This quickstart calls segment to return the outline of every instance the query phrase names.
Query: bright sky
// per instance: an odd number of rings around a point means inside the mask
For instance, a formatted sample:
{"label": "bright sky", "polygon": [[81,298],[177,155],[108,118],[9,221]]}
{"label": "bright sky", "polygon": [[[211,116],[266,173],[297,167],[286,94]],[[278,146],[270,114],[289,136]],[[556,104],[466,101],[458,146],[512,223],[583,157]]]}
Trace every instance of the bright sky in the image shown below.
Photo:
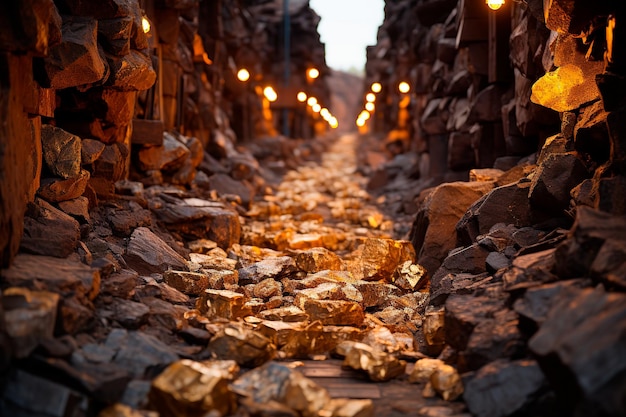
{"label": "bright sky", "polygon": [[310,6],[322,17],[318,29],[322,41],[326,47],[326,62],[331,68],[339,70],[347,70],[351,68],[363,69],[366,61],[366,46],[376,44],[376,38],[378,27],[382,24],[384,16],[384,0],[310,0]]}

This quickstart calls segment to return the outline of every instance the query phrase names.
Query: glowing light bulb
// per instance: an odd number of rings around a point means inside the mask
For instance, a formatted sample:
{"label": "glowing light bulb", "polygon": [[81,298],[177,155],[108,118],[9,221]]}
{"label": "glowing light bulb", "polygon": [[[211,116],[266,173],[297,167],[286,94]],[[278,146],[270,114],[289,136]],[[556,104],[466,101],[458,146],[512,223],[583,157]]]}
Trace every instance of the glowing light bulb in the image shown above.
{"label": "glowing light bulb", "polygon": [[313,106],[313,105],[317,104],[317,99],[314,97],[312,96],[307,99],[307,103],[309,106]]}
{"label": "glowing light bulb", "polygon": [[321,110],[321,105],[317,103],[312,106],[311,106],[313,111],[317,113],[319,113]]}
{"label": "glowing light bulb", "polygon": [[374,103],[370,102],[369,102],[365,104],[365,109],[369,111],[370,112],[374,111],[375,107]]}
{"label": "glowing light bulb", "polygon": [[142,17],[142,28],[144,32],[145,33],[146,33],[150,32],[151,26],[149,21],[146,17]]}
{"label": "glowing light bulb", "polygon": [[401,93],[408,93],[410,90],[410,86],[406,81],[405,83],[404,81],[399,84],[398,89]]}
{"label": "glowing light bulb", "polygon": [[305,102],[307,99],[307,94],[305,92],[301,91],[297,93],[297,100],[300,102]]}
{"label": "glowing light bulb", "polygon": [[322,108],[320,111],[320,115],[325,119],[331,118],[330,117],[330,111],[326,108]]}
{"label": "glowing light bulb", "polygon": [[368,93],[366,96],[366,101],[369,102],[374,102],[376,98],[375,94],[371,93]]}
{"label": "glowing light bulb", "polygon": [[308,68],[307,74],[309,78],[314,79],[318,78],[320,74],[319,70],[316,68],[310,68],[309,70]]}
{"label": "glowing light bulb", "polygon": [[504,5],[505,1],[506,0],[486,0],[486,3],[490,9],[494,10],[498,10],[499,9]]}
{"label": "glowing light bulb", "polygon": [[338,122],[336,118],[335,117],[331,117],[329,121],[329,126],[330,124],[331,128],[336,129],[338,126]]}
{"label": "glowing light bulb", "polygon": [[382,85],[380,83],[376,82],[374,82],[371,86],[371,91],[375,93],[379,93],[382,89]]}
{"label": "glowing light bulb", "polygon": [[269,100],[267,101],[273,102],[277,100],[278,96],[276,92],[271,86],[268,86],[264,88],[263,92],[264,96]]}
{"label": "glowing light bulb", "polygon": [[239,81],[245,82],[249,80],[250,76],[250,75],[249,71],[244,68],[242,69],[240,69],[237,73],[237,77]]}

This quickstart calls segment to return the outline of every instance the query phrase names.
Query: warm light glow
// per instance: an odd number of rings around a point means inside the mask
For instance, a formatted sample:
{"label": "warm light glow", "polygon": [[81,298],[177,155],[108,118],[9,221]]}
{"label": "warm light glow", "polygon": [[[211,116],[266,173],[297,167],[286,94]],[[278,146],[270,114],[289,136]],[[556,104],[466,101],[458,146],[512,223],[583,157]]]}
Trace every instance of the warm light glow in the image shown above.
{"label": "warm light glow", "polygon": [[150,32],[151,26],[149,21],[146,17],[142,17],[142,28],[144,32],[145,33],[146,33]]}
{"label": "warm light glow", "polygon": [[369,102],[374,102],[376,98],[375,94],[371,93],[368,93],[366,96],[366,101]]}
{"label": "warm light glow", "polygon": [[321,110],[321,105],[317,103],[312,106],[311,106],[313,111],[317,113],[319,113]]}
{"label": "warm light glow", "polygon": [[356,125],[359,127],[363,127],[365,124],[365,120],[360,118],[358,120],[357,118]]}
{"label": "warm light glow", "polygon": [[249,80],[250,76],[250,75],[249,71],[244,68],[242,69],[240,69],[237,73],[237,77],[239,81],[245,82]]}
{"label": "warm light glow", "polygon": [[380,83],[376,82],[374,82],[371,86],[371,91],[375,93],[379,93],[382,89],[382,85]]}
{"label": "warm light glow", "polygon": [[325,119],[331,118],[330,117],[331,115],[329,110],[326,108],[322,108],[320,111],[320,115]]}
{"label": "warm light glow", "polygon": [[330,124],[331,128],[336,129],[338,126],[338,122],[336,118],[335,117],[331,117],[329,121],[329,126]]}
{"label": "warm light glow", "polygon": [[506,0],[486,0],[486,2],[489,8],[493,10],[497,10],[501,8],[504,5],[505,1]]}
{"label": "warm light glow", "polygon": [[297,93],[297,100],[300,102],[305,102],[307,99],[307,94],[305,92],[301,91]]}
{"label": "warm light glow", "polygon": [[268,101],[273,102],[277,100],[278,96],[276,92],[271,86],[268,86],[264,88],[263,93],[265,97],[266,97]]}
{"label": "warm light glow", "polygon": [[406,81],[405,83],[404,81],[399,84],[398,89],[400,92],[401,93],[408,93],[410,90],[410,86]]}
{"label": "warm light glow", "polygon": [[313,106],[313,105],[317,104],[317,99],[314,97],[312,96],[307,99],[307,103],[309,106]]}
{"label": "warm light glow", "polygon": [[367,110],[363,110],[359,115],[360,120],[361,119],[368,120],[370,118],[370,114]]}
{"label": "warm light glow", "polygon": [[316,68],[309,68],[307,72],[307,76],[312,79],[314,79],[318,78],[320,74],[318,69]]}
{"label": "warm light glow", "polygon": [[365,104],[365,109],[369,111],[369,112],[373,112],[375,108],[375,104],[371,102],[369,102]]}

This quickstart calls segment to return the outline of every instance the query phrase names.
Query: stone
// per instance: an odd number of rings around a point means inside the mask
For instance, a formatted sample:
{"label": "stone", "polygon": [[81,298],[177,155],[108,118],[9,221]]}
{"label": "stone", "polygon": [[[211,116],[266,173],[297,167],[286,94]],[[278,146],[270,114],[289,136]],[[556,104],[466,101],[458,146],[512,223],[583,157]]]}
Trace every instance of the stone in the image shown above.
{"label": "stone", "polygon": [[[626,317],[626,301],[624,293],[609,293],[599,286],[595,288],[583,288],[555,299],[545,321],[529,341],[529,348],[536,356],[549,381],[558,381],[567,374],[569,383],[558,387],[556,392],[562,403],[571,411],[597,407],[599,412],[615,415],[624,413],[624,404],[613,400],[622,397],[626,391],[624,363],[621,359],[623,350],[624,334],[614,329],[624,329]],[[576,403],[571,401],[573,391],[578,393]]]}
{"label": "stone", "polygon": [[418,290],[427,284],[428,278],[426,269],[421,265],[412,263],[411,261],[405,261],[401,267],[397,269],[393,279],[394,285],[405,290]]}
{"label": "stone", "polygon": [[499,360],[486,365],[477,371],[465,386],[464,400],[472,414],[478,416],[484,416],[503,417],[519,411],[527,410],[541,390],[545,382],[545,378],[536,361],[524,359],[510,362],[506,360]]}
{"label": "stone", "polygon": [[35,203],[29,203],[24,222],[24,234],[22,238],[20,247],[23,251],[35,254],[64,258],[73,253],[77,246],[80,238],[80,231],[78,222],[73,218],[59,210],[42,200],[37,199]]}
{"label": "stone", "polygon": [[330,403],[331,399],[327,391],[308,378],[285,365],[274,362],[270,362],[260,367],[250,371],[237,378],[232,385],[232,390],[237,394],[247,398],[257,404],[264,404],[275,402],[285,406],[303,417],[316,417]]}
{"label": "stone", "polygon": [[354,302],[338,300],[322,300],[306,299],[303,304],[303,309],[310,318],[310,320],[319,320],[326,325],[335,325],[360,326],[365,319],[363,309],[358,303]]}
{"label": "stone", "polygon": [[501,98],[503,93],[502,88],[494,84],[482,90],[477,94],[473,103],[472,104],[468,120],[470,124],[476,122],[493,122],[500,121],[502,117],[501,106],[502,108]]}
{"label": "stone", "polygon": [[445,337],[446,342],[458,351],[464,351],[466,348],[472,333],[478,324],[502,309],[504,304],[504,301],[495,300],[482,296],[460,295],[452,295],[446,300],[445,307],[445,317],[444,321]]}
{"label": "stone", "polygon": [[305,329],[305,323],[300,322],[276,321],[264,320],[256,326],[258,331],[272,342],[279,349],[286,345],[290,341],[297,336],[297,334]]}
{"label": "stone", "polygon": [[592,16],[600,15],[608,12],[608,6],[603,3],[594,4],[580,1],[556,0],[544,1],[544,14],[546,26],[552,30],[561,33],[567,33],[576,36],[580,36],[586,29]]}
{"label": "stone", "polygon": [[452,132],[449,137],[448,142],[448,167],[452,170],[457,171],[461,171],[469,169],[476,165],[476,162],[472,146],[472,136],[470,133],[462,132]]}
{"label": "stone", "polygon": [[175,268],[179,270],[186,270],[186,261],[181,255],[176,252],[161,239],[147,228],[143,227],[139,227],[132,232],[124,258],[129,265],[139,273],[144,273],[163,272],[170,268]]}
{"label": "stone", "polygon": [[190,295],[200,295],[209,287],[209,279],[207,275],[203,273],[197,273],[182,271],[169,270],[164,272],[163,277],[165,282],[172,287],[185,294]]}
{"label": "stone", "polygon": [[155,337],[140,331],[129,331],[122,329],[113,329],[107,337],[104,346],[114,351],[114,354],[112,363],[128,371],[133,377],[140,378],[153,376],[166,366],[179,359],[177,355],[166,345]]}
{"label": "stone", "polygon": [[555,265],[555,248],[519,256],[513,260],[511,268],[505,271],[502,277],[505,289],[510,290],[521,288],[530,287],[557,280],[559,278],[552,272]]}
{"label": "stone", "polygon": [[152,222],[151,214],[149,210],[142,209],[135,205],[133,208],[132,204],[128,210],[117,210],[110,212],[107,216],[113,232],[116,236],[129,237],[138,228],[151,226]]}
{"label": "stone", "polygon": [[232,320],[239,317],[243,317],[253,314],[245,305],[247,300],[244,295],[233,291],[225,290],[218,290],[206,289],[197,300],[195,307],[209,319],[220,317]]}
{"label": "stone", "polygon": [[243,324],[230,323],[218,331],[208,344],[207,348],[219,359],[227,359],[236,361],[241,367],[258,367],[271,360],[274,356],[276,352],[276,347],[272,344],[270,340],[261,334],[247,328]]}
{"label": "stone", "polygon": [[492,226],[498,223],[511,224],[517,227],[528,226],[541,220],[541,215],[532,210],[528,199],[529,182],[518,182],[495,188],[471,205],[469,209],[457,224],[456,228],[458,239],[457,244],[468,245],[472,244],[478,235],[487,234]]}
{"label": "stone", "polygon": [[459,374],[455,368],[449,365],[444,364],[436,367],[430,377],[430,382],[435,392],[441,396],[446,401],[453,401],[460,397],[463,394],[464,388]]}
{"label": "stone", "polygon": [[583,109],[579,120],[575,125],[573,129],[574,145],[576,150],[580,153],[589,155],[596,161],[603,163],[609,159],[611,146],[609,137],[607,121],[608,114],[604,109],[603,102],[600,100]]}
{"label": "stone", "polygon": [[220,203],[197,199],[188,199],[170,204],[166,203],[160,208],[154,210],[159,220],[163,222],[168,229],[180,233],[188,239],[194,239],[205,238],[216,242],[220,248],[227,249],[240,240],[241,228],[238,214]]}
{"label": "stone", "polygon": [[323,247],[317,247],[298,253],[295,257],[295,262],[298,269],[308,273],[316,273],[325,270],[332,270],[339,271],[343,269],[343,264],[340,258],[334,253]]}
{"label": "stone", "polygon": [[493,189],[493,185],[488,183],[480,183],[455,182],[440,185],[430,193],[422,204],[416,216],[411,230],[410,239],[418,255],[418,263],[424,266],[429,273],[433,274],[447,256],[449,251],[456,247],[457,235],[454,227],[473,203],[488,192]]}
{"label": "stone", "polygon": [[288,358],[299,358],[304,359],[309,358],[313,355],[328,355],[338,347],[342,342],[349,341],[355,341],[363,339],[363,332],[358,328],[347,326],[323,326],[320,321],[313,321],[297,332],[288,341],[281,349],[281,353]]}
{"label": "stone", "polygon": [[[438,272],[433,278],[430,293],[430,304],[434,306],[439,306],[443,305],[448,297],[453,294],[473,294],[480,291],[482,286],[493,280],[487,272],[478,274],[464,273],[449,273],[445,270],[440,273]],[[487,258],[484,259],[486,264]]]}
{"label": "stone", "polygon": [[54,126],[48,125],[42,125],[41,134],[43,158],[47,167],[53,175],[66,179],[79,177],[81,171],[80,167],[81,155],[81,138]]}
{"label": "stone", "polygon": [[529,192],[529,199],[532,204],[546,211],[552,212],[556,214],[560,214],[569,206],[571,189],[584,180],[588,175],[587,170],[582,161],[573,153],[569,153],[557,154],[551,154],[542,162],[534,173]]}
{"label": "stone", "polygon": [[293,305],[286,306],[272,309],[268,309],[260,312],[257,316],[262,319],[267,320],[275,321],[294,322],[300,322],[307,321],[310,317],[303,310],[298,307]]}
{"label": "stone", "polygon": [[106,74],[106,65],[98,50],[97,37],[97,21],[92,17],[66,16],[63,21],[62,28],[62,42],[50,48],[48,56],[44,59],[44,66],[50,89],[61,89],[82,86],[102,81]]}
{"label": "stone", "polygon": [[364,243],[358,249],[355,255],[358,260],[356,265],[352,265],[351,271],[356,278],[371,281],[383,280],[390,282],[393,274],[399,265],[401,265],[406,261],[415,262],[415,252],[410,242],[401,240],[370,238],[366,238]]}
{"label": "stone", "polygon": [[174,417],[179,416],[182,409],[188,415],[202,415],[214,410],[224,415],[231,413],[236,407],[235,395],[229,389],[230,378],[221,370],[204,363],[183,359],[170,365],[156,378],[152,382],[151,389],[149,394],[150,404],[158,410],[160,415],[164,417]]}
{"label": "stone", "polygon": [[102,293],[125,299],[130,299],[135,293],[135,289],[140,281],[137,272],[132,270],[124,269],[114,273],[105,279],[102,280]]}
{"label": "stone", "polygon": [[89,201],[87,197],[80,196],[70,200],[59,202],[59,208],[65,213],[71,216],[77,220],[80,224],[84,224],[89,223],[91,218],[89,212]]}
{"label": "stone", "polygon": [[78,176],[65,179],[51,178],[46,178],[42,179],[40,187],[37,192],[38,196],[49,202],[56,203],[64,202],[70,200],[76,199],[82,196],[87,186],[90,176],[89,171],[81,169]]}
{"label": "stone", "polygon": [[237,180],[229,176],[229,175],[217,173],[209,177],[209,185],[212,190],[216,190],[219,196],[224,197],[231,195],[235,195],[241,197],[241,202],[244,207],[249,207],[254,197],[254,189],[244,181]]}
{"label": "stone", "polygon": [[1,300],[4,313],[5,330],[10,339],[10,344],[17,359],[27,357],[43,339],[52,338],[55,325],[59,298],[58,294],[45,291],[30,291],[26,288],[9,287],[3,291]]}
{"label": "stone", "polygon": [[107,145],[93,165],[93,177],[113,182],[114,183],[127,177],[128,173],[128,164],[130,160],[129,150],[125,144],[113,143],[114,144]]}
{"label": "stone", "polygon": [[111,72],[106,84],[107,86],[124,91],[139,91],[146,90],[153,86],[156,80],[156,73],[152,66],[151,58],[139,51],[130,49],[130,53],[121,57],[108,56],[107,59]]}
{"label": "stone", "polygon": [[268,278],[254,285],[253,291],[253,295],[258,298],[264,299],[268,299],[275,296],[282,296],[282,288],[283,288],[281,283],[272,278]]}
{"label": "stone", "polygon": [[347,351],[342,366],[346,366],[356,370],[364,371],[372,381],[388,381],[404,374],[406,366],[406,362],[399,360],[395,357],[386,353],[373,349],[369,346],[358,342],[345,342],[349,345],[343,348]]}
{"label": "stone", "polygon": [[445,311],[443,307],[428,306],[425,311],[423,323],[423,330],[426,347],[429,352],[436,352],[438,355],[444,347],[446,341],[445,336]]}
{"label": "stone", "polygon": [[120,325],[128,329],[137,329],[147,322],[148,314],[150,312],[150,308],[143,303],[122,299],[114,299],[112,303],[108,306],[106,310],[100,312],[100,316],[116,321]]}
{"label": "stone", "polygon": [[61,18],[53,2],[49,1],[36,1],[21,2],[18,8],[14,9],[7,7],[2,9],[1,15],[4,17],[0,22],[1,27],[10,28],[12,23],[17,27],[24,27],[23,31],[20,34],[16,29],[4,31],[0,39],[0,49],[8,51],[34,52],[37,56],[43,56],[47,54],[50,47],[60,42],[61,38]]}
{"label": "stone", "polygon": [[107,52],[117,56],[123,56],[130,53],[130,39],[133,22],[133,18],[129,16],[125,17],[109,19],[98,19],[98,34],[104,47]]}
{"label": "stone", "polygon": [[171,133],[163,132],[163,146],[157,146],[142,147],[138,154],[140,168],[144,171],[153,170],[161,170],[174,172],[181,168],[183,163],[190,155],[189,149],[175,138]]}
{"label": "stone", "polygon": [[424,358],[416,361],[414,366],[410,374],[409,373],[408,381],[412,383],[426,383],[430,382],[431,375],[439,368],[445,364],[442,360],[438,359]]}
{"label": "stone", "polygon": [[330,402],[324,409],[324,411],[328,411],[334,417],[375,417],[375,411],[372,399],[355,399],[331,398]]}
{"label": "stone", "polygon": [[239,274],[239,283],[242,285],[253,283],[258,283],[263,280],[268,278],[279,279],[290,276],[292,274],[296,272],[296,265],[292,257],[284,256],[280,256],[278,257],[268,257],[247,267],[242,268],[238,270]]}

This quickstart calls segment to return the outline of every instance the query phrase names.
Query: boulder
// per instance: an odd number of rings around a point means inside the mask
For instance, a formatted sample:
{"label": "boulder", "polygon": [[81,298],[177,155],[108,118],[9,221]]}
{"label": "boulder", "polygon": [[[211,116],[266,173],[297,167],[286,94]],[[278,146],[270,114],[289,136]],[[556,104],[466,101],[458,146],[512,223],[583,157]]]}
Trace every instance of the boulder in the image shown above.
{"label": "boulder", "polygon": [[81,138],[54,126],[48,125],[42,125],[41,132],[43,159],[47,167],[53,175],[66,179],[79,177],[81,160]]}
{"label": "boulder", "polygon": [[20,247],[23,251],[39,255],[52,256],[60,258],[65,258],[74,252],[78,244],[80,237],[80,228],[79,224],[75,219],[44,201],[39,199],[34,203],[29,203],[24,222],[24,234],[22,238]]}
{"label": "boulder", "polygon": [[187,270],[186,260],[146,227],[139,227],[132,232],[124,257],[129,266],[140,273],[145,273],[149,274],[155,272],[161,273],[171,268],[175,268],[179,270]]}

